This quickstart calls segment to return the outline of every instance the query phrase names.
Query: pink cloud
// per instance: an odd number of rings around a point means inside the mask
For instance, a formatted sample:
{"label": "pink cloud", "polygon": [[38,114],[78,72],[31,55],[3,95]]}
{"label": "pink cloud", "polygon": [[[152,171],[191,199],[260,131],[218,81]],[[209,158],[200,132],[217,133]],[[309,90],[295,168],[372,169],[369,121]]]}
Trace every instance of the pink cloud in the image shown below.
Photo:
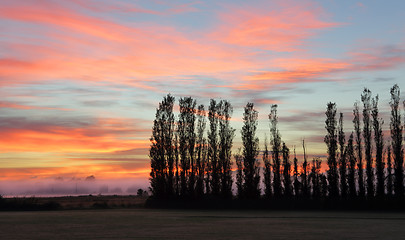
{"label": "pink cloud", "polygon": [[197,1],[195,2],[194,2],[182,4],[175,6],[172,7],[166,12],[174,14],[190,12],[195,12],[199,11],[196,7],[192,6],[200,3],[202,2]]}
{"label": "pink cloud", "polygon": [[319,58],[282,58],[275,60],[272,66],[281,70],[261,71],[256,71],[246,77],[239,85],[235,86],[236,89],[253,90],[269,89],[276,86],[310,82],[337,81],[335,77],[343,73],[351,72],[374,71],[388,70],[397,68],[405,63],[405,49],[398,47],[376,47],[372,49],[359,49],[358,51],[346,53],[347,57],[342,60]]}
{"label": "pink cloud", "polygon": [[124,30],[120,25],[93,17],[83,15],[61,6],[44,1],[45,5],[22,5],[4,6],[0,7],[0,18],[18,21],[51,25],[68,29],[80,33],[82,33],[109,40],[119,41],[128,38],[120,31]]}
{"label": "pink cloud", "polygon": [[73,3],[83,8],[88,9],[95,12],[119,12],[134,13],[153,14],[157,15],[162,14],[161,12],[143,8],[137,5],[133,2],[128,3],[128,2],[119,1],[117,0],[112,3],[114,4],[110,4],[106,2],[100,3],[99,1],[89,0],[71,0],[70,3]]}
{"label": "pink cloud", "polygon": [[7,108],[25,110],[30,110],[34,109],[43,110],[57,110],[66,111],[70,111],[73,109],[64,108],[52,107],[34,106],[19,104],[11,102],[4,101],[0,101],[0,108]]}
{"label": "pink cloud", "polygon": [[[234,48],[223,46],[219,44],[208,44],[202,40],[196,40],[181,32],[171,27],[145,24],[141,26],[129,25],[82,14],[77,11],[58,5],[51,4],[46,7],[42,5],[8,5],[0,7],[0,17],[5,19],[33,24],[37,24],[36,33],[47,37],[49,42],[43,46],[26,44],[6,43],[2,44],[10,51],[10,55],[0,60],[4,63],[0,67],[0,76],[14,83],[24,81],[63,79],[79,80],[100,82],[104,81],[108,82],[112,81],[132,85],[150,90],[159,91],[145,84],[149,79],[163,76],[212,74],[220,72],[230,72],[255,66],[255,61],[246,57],[244,53]],[[234,61],[230,62],[231,57]],[[11,82],[2,82],[6,84]]]}
{"label": "pink cloud", "polygon": [[280,52],[289,52],[298,50],[303,45],[303,41],[315,35],[316,30],[331,28],[340,25],[337,23],[329,22],[321,20],[320,17],[324,12],[321,8],[301,2],[292,2],[283,6],[279,9],[274,10],[274,6],[268,6],[260,9],[249,7],[237,8],[233,8],[229,11],[221,14],[221,18],[222,22],[214,36],[225,43],[240,46],[249,47],[253,47]]}
{"label": "pink cloud", "polygon": [[361,2],[357,2],[356,5],[357,7],[361,8],[365,8],[365,5]]}
{"label": "pink cloud", "polygon": [[353,65],[353,67],[349,69],[352,71],[362,71],[385,70],[394,69],[405,63],[405,48],[398,46],[389,46],[385,47],[376,47],[372,48],[360,49],[348,53],[348,54]]}
{"label": "pink cloud", "polygon": [[268,89],[276,86],[297,83],[324,81],[323,77],[327,77],[330,73],[343,70],[352,65],[349,63],[341,62],[330,59],[278,59],[273,66],[283,70],[267,71],[256,71],[251,75],[246,77],[244,82],[237,86],[238,89],[254,89],[258,90],[263,89]]}

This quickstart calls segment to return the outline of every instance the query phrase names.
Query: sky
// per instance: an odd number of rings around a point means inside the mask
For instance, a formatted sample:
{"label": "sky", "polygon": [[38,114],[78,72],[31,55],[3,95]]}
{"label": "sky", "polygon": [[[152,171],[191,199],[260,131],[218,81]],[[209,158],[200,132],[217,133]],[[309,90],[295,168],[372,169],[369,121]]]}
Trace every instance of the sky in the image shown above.
{"label": "sky", "polygon": [[0,0],[0,194],[15,194],[17,188],[42,189],[62,183],[74,187],[90,176],[105,184],[147,187],[150,168],[148,153],[152,126],[156,107],[168,92],[178,98],[188,96],[196,98],[199,104],[208,104],[211,98],[229,100],[233,106],[232,126],[236,129],[234,149],[241,146],[242,111],[247,102],[254,102],[259,114],[258,136],[262,148],[269,131],[268,116],[271,104],[278,104],[279,125],[282,138],[291,149],[296,145],[298,155],[302,154],[301,140],[305,139],[308,154],[325,158],[326,148],[323,142],[326,103],[330,101],[337,103],[338,111],[344,113],[346,135],[352,131],[352,104],[359,99],[364,86],[380,97],[380,110],[385,121],[384,130],[389,132],[389,90],[396,83],[405,89],[405,1],[349,1],[325,0],[321,1],[293,0],[216,1],[106,0]]}

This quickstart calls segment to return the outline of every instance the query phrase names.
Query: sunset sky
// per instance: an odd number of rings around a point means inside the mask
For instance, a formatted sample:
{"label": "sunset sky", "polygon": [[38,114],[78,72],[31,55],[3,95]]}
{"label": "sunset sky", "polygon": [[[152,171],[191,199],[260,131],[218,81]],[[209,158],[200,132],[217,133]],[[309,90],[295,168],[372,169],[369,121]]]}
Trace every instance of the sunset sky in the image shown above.
{"label": "sunset sky", "polygon": [[364,86],[380,96],[380,107],[385,121],[384,130],[389,130],[389,90],[395,82],[405,91],[405,1],[339,1],[335,0],[315,1],[259,1],[172,1],[150,0],[145,1],[105,0],[0,0],[0,155],[0,180],[3,184],[9,181],[33,181],[60,179],[82,179],[91,175],[103,180],[113,179],[147,182],[149,167],[148,151],[152,125],[157,105],[168,92],[176,97],[193,96],[202,104],[208,104],[210,98],[230,100],[234,107],[232,124],[236,131],[234,148],[241,146],[242,107],[249,101],[253,101],[259,112],[259,136],[262,148],[265,136],[269,132],[267,115],[271,104],[279,103],[280,131],[283,139],[290,148],[297,144],[297,153],[302,154],[300,143],[305,137],[310,155],[325,155],[326,149],[323,140],[326,102],[336,102],[339,110],[345,114],[345,130],[348,135],[352,131],[351,114],[353,103],[359,99]]}

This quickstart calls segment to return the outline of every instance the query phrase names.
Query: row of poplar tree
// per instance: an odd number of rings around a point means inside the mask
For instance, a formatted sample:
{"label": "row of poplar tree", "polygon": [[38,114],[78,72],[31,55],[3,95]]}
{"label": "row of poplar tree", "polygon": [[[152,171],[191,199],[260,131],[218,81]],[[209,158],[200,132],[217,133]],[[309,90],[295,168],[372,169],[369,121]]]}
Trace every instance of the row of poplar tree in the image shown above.
{"label": "row of poplar tree", "polygon": [[[322,161],[318,157],[308,162],[304,140],[302,146],[304,151],[303,160],[299,165],[294,149],[294,159],[290,160],[290,150],[282,140],[278,127],[277,105],[272,105],[269,116],[270,125],[270,145],[265,140],[264,151],[259,151],[259,140],[257,136],[258,112],[250,102],[244,107],[243,126],[241,131],[242,147],[236,154],[232,155],[233,138],[236,130],[230,126],[230,121],[233,109],[229,101],[211,99],[207,110],[203,105],[197,105],[196,100],[191,97],[179,98],[179,112],[177,120],[173,111],[175,98],[169,94],[165,96],[157,109],[152,131],[150,152],[151,166],[150,180],[153,196],[157,198],[174,198],[181,197],[198,199],[207,196],[233,198],[232,185],[236,182],[236,194],[238,198],[256,199],[262,197],[274,199],[296,197],[318,199],[324,198],[341,199],[404,197],[403,151],[402,138],[403,127],[401,123],[400,100],[400,90],[397,84],[391,88],[390,142],[385,142],[382,129],[384,122],[379,114],[378,106],[379,96],[372,97],[371,91],[365,88],[361,96],[362,112],[360,112],[360,102],[355,102],[353,112],[354,131],[346,138],[343,126],[343,113],[337,114],[336,104],[331,102],[327,104],[325,127],[327,133],[324,140],[327,146],[327,172],[321,172]],[[232,174],[233,157],[236,163],[236,175]],[[260,157],[264,165],[260,164]]]}

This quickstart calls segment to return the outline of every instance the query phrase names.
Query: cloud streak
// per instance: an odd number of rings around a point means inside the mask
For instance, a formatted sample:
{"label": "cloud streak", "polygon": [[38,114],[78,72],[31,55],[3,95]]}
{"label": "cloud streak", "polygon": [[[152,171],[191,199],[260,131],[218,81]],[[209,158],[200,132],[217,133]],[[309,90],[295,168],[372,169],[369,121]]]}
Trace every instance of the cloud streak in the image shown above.
{"label": "cloud streak", "polygon": [[35,106],[21,104],[5,101],[0,101],[0,108],[6,108],[22,110],[51,110],[68,111],[72,111],[72,109],[66,108],[51,107]]}
{"label": "cloud streak", "polygon": [[283,85],[317,82],[337,81],[341,80],[340,76],[344,73],[372,71],[380,71],[394,69],[402,66],[405,62],[405,49],[398,46],[392,46],[388,47],[380,47],[347,53],[347,59],[343,60],[313,58],[301,59],[290,58],[286,59],[278,59],[273,66],[283,70],[267,71],[258,71],[245,78],[246,81],[236,87],[237,89],[254,90],[266,90]]}
{"label": "cloud streak", "polygon": [[[58,152],[67,153],[71,152],[90,153],[106,153],[125,150],[135,148],[145,148],[149,146],[149,140],[143,133],[149,133],[149,130],[134,127],[136,121],[125,119],[102,119],[74,121],[70,121],[66,119],[51,119],[39,121],[35,121],[24,118],[2,118],[0,128],[2,134],[0,138],[1,152]],[[138,135],[142,137],[140,139],[133,137]]]}

